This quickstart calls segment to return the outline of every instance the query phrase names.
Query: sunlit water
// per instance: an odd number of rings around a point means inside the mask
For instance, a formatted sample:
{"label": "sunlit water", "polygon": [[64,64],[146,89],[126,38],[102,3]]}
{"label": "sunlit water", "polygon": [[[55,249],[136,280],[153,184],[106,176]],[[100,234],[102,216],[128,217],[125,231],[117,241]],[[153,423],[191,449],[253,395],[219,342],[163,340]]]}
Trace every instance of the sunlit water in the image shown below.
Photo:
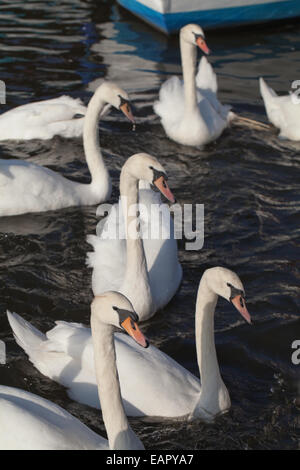
{"label": "sunlit water", "polygon": [[[223,299],[218,304],[215,319],[217,353],[223,378],[231,395],[232,409],[212,424],[130,420],[147,449],[241,449],[298,448],[299,442],[299,366],[291,364],[292,342],[300,337],[299,320],[299,144],[279,142],[274,131],[257,131],[235,127],[227,130],[217,142],[202,150],[183,147],[168,140],[152,108],[162,82],[170,76],[181,72],[177,37],[166,38],[108,1],[88,2],[75,0],[44,2],[2,1],[0,20],[0,77],[7,85],[7,105],[0,105],[3,111],[24,103],[66,94],[81,98],[87,103],[92,93],[103,78],[114,80],[131,94],[138,126],[135,132],[119,113],[113,111],[100,126],[102,148],[113,180],[113,200],[117,200],[120,169],[127,157],[138,151],[146,151],[157,156],[168,171],[170,185],[180,203],[205,203],[205,243],[201,251],[185,251],[185,240],[179,242],[179,254],[184,273],[181,289],[166,308],[143,326],[143,330],[152,342],[198,376],[194,335],[194,310],[198,283],[205,268],[221,265],[233,269],[240,275],[246,290],[248,307],[255,324],[249,327]],[[33,367],[13,339],[5,314],[7,308],[19,313],[43,331],[52,327],[56,319],[89,323],[89,304],[91,300],[91,272],[85,265],[86,252],[90,249],[85,236],[94,233],[98,220],[95,215],[96,207],[84,207],[39,214],[0,219],[0,337],[7,345],[7,364],[0,366],[0,383],[25,389],[58,403],[102,435],[106,433],[99,412],[71,401],[64,388],[44,377]],[[258,88],[258,76],[263,75],[278,92],[288,92],[292,81],[300,78],[300,27],[296,24],[207,33],[207,41],[213,53],[210,59],[218,75],[221,100],[243,115],[264,121],[266,117]],[[16,157],[48,166],[77,181],[89,182],[81,139],[65,140],[56,136],[52,141],[1,142],[1,158]]]}

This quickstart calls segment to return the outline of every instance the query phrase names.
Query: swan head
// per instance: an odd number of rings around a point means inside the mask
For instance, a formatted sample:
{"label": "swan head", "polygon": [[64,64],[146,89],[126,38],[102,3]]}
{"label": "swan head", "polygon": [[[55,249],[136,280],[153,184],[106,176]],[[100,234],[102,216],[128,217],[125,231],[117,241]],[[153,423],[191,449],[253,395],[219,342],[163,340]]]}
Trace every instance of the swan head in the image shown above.
{"label": "swan head", "polygon": [[176,201],[174,196],[171,191],[167,183],[168,178],[166,172],[164,168],[154,156],[144,153],[140,153],[131,156],[126,162],[123,166],[121,176],[127,174],[137,180],[142,180],[146,181],[151,185],[154,190],[159,191],[171,202],[173,203]]}
{"label": "swan head", "polygon": [[210,54],[210,50],[207,45],[205,39],[205,35],[203,30],[199,25],[195,24],[189,24],[180,29],[180,37],[189,44],[198,46],[206,55]]}
{"label": "swan head", "polygon": [[95,297],[92,303],[91,308],[92,315],[95,317],[103,324],[109,325],[118,329],[121,329],[128,333],[140,346],[146,348],[150,345],[147,340],[137,325],[139,318],[130,301],[125,296],[120,293],[111,291]]}
{"label": "swan head", "polygon": [[243,285],[240,279],[236,273],[226,268],[220,267],[214,267],[206,270],[203,276],[207,284],[208,288],[218,295],[224,298],[228,301],[232,303],[239,312],[248,323],[251,323],[251,318],[246,306],[245,299],[245,293]]}
{"label": "swan head", "polygon": [[109,81],[104,81],[99,87],[97,91],[103,98],[107,103],[108,107],[112,106],[122,111],[125,116],[132,122],[135,123],[134,118],[131,110],[129,98],[128,94],[124,90],[114,83]]}

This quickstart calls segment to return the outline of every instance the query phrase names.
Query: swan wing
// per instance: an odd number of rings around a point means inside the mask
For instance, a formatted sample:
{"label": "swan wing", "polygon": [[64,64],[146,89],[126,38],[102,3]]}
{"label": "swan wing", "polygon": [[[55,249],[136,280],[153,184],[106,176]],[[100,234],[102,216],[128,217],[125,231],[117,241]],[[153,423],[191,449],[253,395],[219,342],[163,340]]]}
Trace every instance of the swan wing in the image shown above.
{"label": "swan wing", "polygon": [[217,97],[218,86],[217,85],[217,76],[212,66],[204,55],[199,62],[198,72],[196,76],[196,84],[198,91],[198,103],[204,98],[209,101],[210,104],[214,111],[219,114],[222,119],[227,120],[231,107],[227,105],[222,105]]}
{"label": "swan wing", "polygon": [[72,119],[77,115],[85,116],[86,108],[80,100],[65,96],[45,101],[26,104],[13,109],[5,113],[0,116],[0,139],[30,139],[37,138],[46,139],[51,138],[57,134],[67,137],[77,136],[82,134],[83,124],[83,119]]}
{"label": "swan wing", "polygon": [[183,83],[178,79],[180,78],[174,76],[169,79],[164,83],[162,85],[159,92],[159,100],[154,103],[154,110],[156,114],[160,117],[163,122],[167,122],[168,126],[181,121],[184,111],[184,94]]}

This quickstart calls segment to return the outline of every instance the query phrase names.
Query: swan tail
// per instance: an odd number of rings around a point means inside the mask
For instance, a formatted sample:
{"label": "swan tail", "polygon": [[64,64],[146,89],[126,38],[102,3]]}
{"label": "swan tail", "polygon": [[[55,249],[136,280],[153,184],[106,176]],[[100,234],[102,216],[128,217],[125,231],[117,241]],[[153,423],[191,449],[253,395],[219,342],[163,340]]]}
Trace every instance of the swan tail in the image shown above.
{"label": "swan tail", "polygon": [[264,102],[265,108],[266,113],[269,121],[276,127],[280,129],[285,126],[286,122],[284,116],[282,112],[282,98],[278,96],[272,88],[268,86],[261,76],[259,80],[260,92]]}
{"label": "swan tail", "polygon": [[31,357],[33,351],[37,351],[41,349],[41,344],[47,340],[46,335],[41,332],[17,314],[7,311],[7,315],[9,323],[12,329],[14,337],[18,345]]}
{"label": "swan tail", "polygon": [[272,98],[277,97],[277,95],[275,91],[270,87],[268,86],[262,77],[260,77],[259,80],[260,92],[265,102],[270,101],[272,101]]}
{"label": "swan tail", "polygon": [[[54,380],[57,380],[70,362],[70,360],[81,356],[83,348],[90,336],[90,330],[84,327],[80,324],[63,322],[56,322],[56,326],[45,334],[38,330],[28,322],[15,313],[7,312],[8,320],[13,331],[14,336],[17,343],[25,352],[34,366],[44,375],[49,377]],[[70,344],[72,345],[72,356],[69,354]]]}
{"label": "swan tail", "polygon": [[197,88],[210,90],[214,93],[216,94],[217,92],[217,77],[211,65],[205,56],[203,56],[200,61],[199,63],[198,72],[196,76],[196,84]]}

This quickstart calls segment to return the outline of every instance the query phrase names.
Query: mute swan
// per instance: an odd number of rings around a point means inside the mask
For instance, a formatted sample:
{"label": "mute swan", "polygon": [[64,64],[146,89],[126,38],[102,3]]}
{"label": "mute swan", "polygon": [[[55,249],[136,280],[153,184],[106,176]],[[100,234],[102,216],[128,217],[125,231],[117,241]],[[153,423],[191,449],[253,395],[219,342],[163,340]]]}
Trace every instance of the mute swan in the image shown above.
{"label": "mute swan", "polygon": [[[23,450],[83,450],[88,449],[107,450],[111,449],[124,450],[140,450],[144,448],[139,438],[135,435],[128,422],[122,402],[116,362],[113,331],[122,328],[142,347],[147,347],[148,343],[136,324],[138,318],[132,307],[131,303],[121,294],[114,292],[109,292],[94,299],[91,306],[91,324],[95,355],[95,366],[97,381],[102,385],[98,387],[99,398],[101,402],[103,419],[107,431],[108,441],[94,432],[66,411],[57,405],[45,399],[22,390],[0,385],[0,449]],[[59,359],[60,351],[52,352]],[[14,315],[8,312],[9,317],[14,321]],[[43,335],[39,335],[40,342]]]}
{"label": "mute swan", "polygon": [[62,97],[22,105],[8,111],[0,115],[0,140],[17,139],[21,140],[40,139],[50,139],[57,135],[69,138],[82,136],[84,117],[78,118],[73,118],[77,115],[85,115],[87,109],[80,99],[75,99],[69,96],[60,96]]}
{"label": "mute swan", "polygon": [[111,181],[100,150],[98,132],[98,119],[100,112],[104,113],[109,105],[119,108],[130,120],[134,120],[128,104],[128,94],[111,82],[104,82],[95,92],[89,103],[84,123],[83,140],[86,159],[91,175],[91,183],[85,184],[74,182],[45,167],[24,161],[11,159],[5,160],[0,160],[0,216],[6,216],[22,214],[30,212],[39,212],[83,205],[92,205],[108,199],[111,193]]}
{"label": "mute swan", "polygon": [[201,60],[196,78],[196,49],[197,45],[206,55],[210,52],[206,44],[202,28],[195,24],[190,24],[180,29],[180,45],[183,75],[183,83],[176,77],[172,77],[163,84],[159,93],[159,100],[154,103],[154,111],[160,118],[166,133],[171,139],[183,145],[198,146],[204,145],[218,138],[234,116],[230,111],[230,107],[221,105],[217,98],[217,77],[204,55]]}
{"label": "mute swan", "polygon": [[[177,290],[181,281],[182,273],[181,266],[178,261],[177,246],[173,231],[173,221],[170,215],[169,208],[161,203],[160,195],[149,188],[152,183],[170,202],[176,202],[166,182],[167,177],[164,169],[156,159],[148,154],[140,153],[132,156],[127,160],[122,169],[120,179],[120,192],[121,198],[119,204],[115,204],[107,219],[101,236],[89,235],[86,240],[93,246],[94,251],[88,254],[88,265],[93,268],[92,285],[94,295],[98,295],[107,290],[116,290],[124,294],[132,303],[141,321],[148,319],[169,302]],[[131,208],[136,208],[138,203],[140,212],[141,236],[136,236],[125,231],[124,225],[129,229],[137,222],[136,215],[130,215]],[[124,223],[124,212],[126,216],[126,222]]]}
{"label": "mute swan", "polygon": [[[201,381],[171,358],[152,345],[147,352],[130,343],[126,336],[115,334],[116,355],[122,395],[127,415],[139,416],[181,417],[189,415],[189,419],[198,418],[208,420],[230,408],[230,396],[221,377],[215,349],[214,332],[214,313],[218,297],[223,297],[234,305],[247,322],[251,322],[245,303],[243,286],[238,276],[230,270],[220,267],[205,270],[200,282],[197,296],[195,320],[196,324],[196,349]],[[30,360],[41,373],[66,386],[71,399],[99,408],[95,374],[93,366],[93,348],[90,330],[79,324],[60,322],[54,328],[44,335],[16,315],[10,315],[9,320],[17,342],[27,353]]]}
{"label": "mute swan", "polygon": [[[279,138],[293,140],[295,141],[300,140],[300,107],[296,100],[298,98],[292,95],[278,96],[272,88],[267,85],[263,78],[259,78],[259,82],[261,95],[263,99],[268,119],[272,124],[280,130]],[[293,100],[295,98],[295,103]]]}

